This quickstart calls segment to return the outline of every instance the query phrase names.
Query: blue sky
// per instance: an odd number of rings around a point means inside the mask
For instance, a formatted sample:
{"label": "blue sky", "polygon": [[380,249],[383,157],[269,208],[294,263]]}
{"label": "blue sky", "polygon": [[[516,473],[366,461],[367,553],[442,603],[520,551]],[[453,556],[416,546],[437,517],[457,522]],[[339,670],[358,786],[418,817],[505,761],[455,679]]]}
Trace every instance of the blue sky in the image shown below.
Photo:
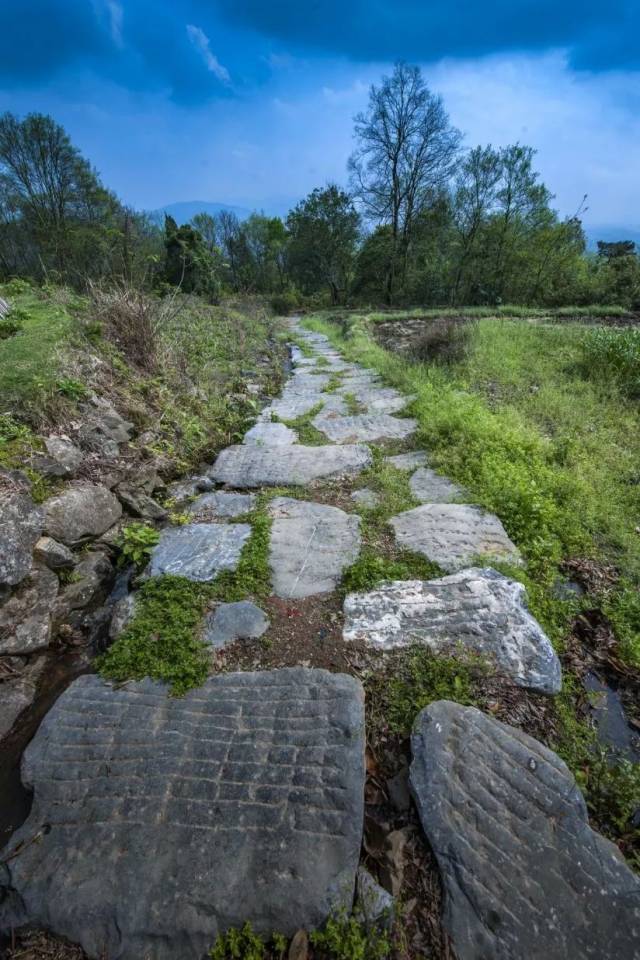
{"label": "blue sky", "polygon": [[396,0],[311,0],[296,4],[279,0],[27,0],[16,3],[0,0],[0,110],[51,112],[124,200],[148,210],[178,200],[204,199],[282,212],[313,187],[331,180],[345,182],[354,113],[366,106],[368,88],[399,58],[420,64],[431,87],[443,95],[454,123],[465,133],[466,144],[524,142],[538,149],[538,166],[563,215],[574,212],[586,192],[589,196],[586,224],[640,228],[640,0]]}

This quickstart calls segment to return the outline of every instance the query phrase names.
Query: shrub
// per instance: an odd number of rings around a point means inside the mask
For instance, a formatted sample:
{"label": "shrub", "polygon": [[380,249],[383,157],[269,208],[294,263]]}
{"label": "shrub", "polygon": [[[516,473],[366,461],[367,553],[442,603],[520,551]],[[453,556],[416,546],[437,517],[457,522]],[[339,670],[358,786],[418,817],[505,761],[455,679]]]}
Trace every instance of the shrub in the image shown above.
{"label": "shrub", "polygon": [[56,383],[57,392],[69,399],[79,401],[87,398],[89,392],[83,382],[77,379],[69,377],[64,377],[59,379]]}
{"label": "shrub", "polygon": [[614,380],[628,396],[640,396],[640,328],[629,328],[622,330],[607,328],[598,328],[591,331],[586,335],[582,344],[582,373],[591,379]]}
{"label": "shrub", "polygon": [[430,703],[439,700],[452,700],[464,705],[477,705],[473,693],[473,683],[474,673],[483,671],[483,662],[476,656],[457,657],[451,656],[436,656],[427,648],[416,645],[398,665],[397,672],[391,681],[388,693],[387,720],[390,731],[405,735],[409,733],[419,712]]}
{"label": "shrub", "polygon": [[386,960],[391,954],[391,943],[388,934],[374,929],[369,931],[356,918],[348,916],[343,912],[328,919],[323,929],[310,933],[310,941],[314,948],[314,954],[318,953],[321,960]]}
{"label": "shrub", "polygon": [[7,339],[22,330],[25,323],[29,318],[28,312],[22,308],[16,307],[12,307],[4,316],[0,316],[0,340]]}
{"label": "shrub", "polygon": [[273,311],[276,315],[288,315],[298,307],[298,300],[296,295],[291,291],[285,291],[272,297],[270,304]]}
{"label": "shrub", "polygon": [[153,549],[159,541],[160,536],[158,531],[153,527],[141,522],[134,522],[126,526],[123,530],[119,545],[121,550],[121,562],[128,562],[133,564],[139,569],[146,565]]}
{"label": "shrub", "polygon": [[461,362],[467,355],[472,332],[472,324],[468,319],[447,317],[428,322],[412,350],[413,357],[419,361],[449,364]]}

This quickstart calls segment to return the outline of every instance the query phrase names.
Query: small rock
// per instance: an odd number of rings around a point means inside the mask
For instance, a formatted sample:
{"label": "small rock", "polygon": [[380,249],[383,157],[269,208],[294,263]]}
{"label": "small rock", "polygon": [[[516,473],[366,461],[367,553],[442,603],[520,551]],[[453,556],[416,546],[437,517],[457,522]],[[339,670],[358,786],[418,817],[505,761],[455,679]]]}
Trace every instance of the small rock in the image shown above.
{"label": "small rock", "polygon": [[131,593],[120,599],[113,605],[111,621],[109,628],[109,639],[113,641],[117,640],[125,630],[135,616],[136,600],[134,593]]}
{"label": "small rock", "polygon": [[14,586],[21,582],[31,570],[33,548],[40,536],[43,526],[43,511],[35,505],[26,491],[19,485],[12,489],[0,489],[0,585]]}
{"label": "small rock", "polygon": [[351,499],[356,503],[365,507],[372,508],[378,505],[379,501],[378,495],[372,490],[368,488],[364,488],[354,491],[351,495]]}
{"label": "small rock", "polygon": [[640,879],[626,864],[617,847],[589,827],[586,803],[566,765],[549,749],[520,730],[505,725],[474,708],[447,701],[430,703],[417,717],[412,738],[411,786],[424,831],[437,859],[445,893],[444,925],[458,960],[476,960],[480,957],[564,959],[570,957],[598,960],[637,960],[640,956]]}
{"label": "small rock", "polygon": [[215,482],[209,477],[203,476],[199,476],[184,481],[180,481],[172,483],[167,486],[167,497],[180,503],[204,491],[209,491],[214,488]]}
{"label": "small rock", "polygon": [[211,613],[206,617],[203,635],[204,641],[214,648],[221,648],[238,639],[248,639],[261,637],[269,626],[269,620],[261,609],[251,602],[247,601],[242,601],[231,603],[222,603]]}
{"label": "small rock", "polygon": [[132,514],[136,517],[149,520],[160,521],[166,519],[168,515],[168,511],[159,504],[141,489],[136,489],[128,484],[119,484],[116,492],[121,502],[128,510]]}
{"label": "small rock", "polygon": [[371,931],[377,928],[390,928],[393,923],[394,899],[374,878],[365,867],[360,866],[357,872],[356,900],[354,913],[357,920],[364,924],[366,930]]}
{"label": "small rock", "polygon": [[104,599],[114,577],[114,570],[112,564],[102,552],[94,552],[87,555],[75,568],[72,581],[65,586],[58,599],[56,615],[56,619],[60,620],[62,611],[83,609]]}
{"label": "small rock", "polygon": [[43,536],[35,543],[33,558],[43,563],[52,570],[56,571],[61,570],[70,569],[76,564],[76,558],[69,548],[48,536]]}
{"label": "small rock", "polygon": [[119,452],[119,445],[129,441],[134,428],[134,424],[124,419],[110,402],[102,398],[94,396],[89,404],[82,405],[80,409],[85,415],[85,422],[80,432],[80,438],[84,445],[101,453],[105,456],[117,456]]}
{"label": "small rock", "polygon": [[251,527],[247,524],[213,524],[195,523],[184,526],[167,528],[162,531],[160,541],[152,551],[149,571],[152,576],[172,574],[201,582],[212,581],[222,570],[235,570],[239,561],[242,548],[251,535]]}
{"label": "small rock", "polygon": [[275,446],[288,445],[297,442],[297,436],[296,432],[282,423],[265,421],[256,423],[244,436],[243,444],[250,444],[262,446]]}
{"label": "small rock", "polygon": [[298,930],[292,939],[289,948],[287,960],[308,960],[309,950],[309,939],[306,930]]}
{"label": "small rock", "polygon": [[387,457],[386,456],[385,461],[400,470],[411,470],[420,467],[426,466],[428,461],[426,453],[422,451],[414,451]]}
{"label": "small rock", "polygon": [[46,458],[40,458],[43,463],[35,465],[39,471],[48,475],[69,478],[75,475],[83,460],[83,452],[66,437],[58,436],[50,436],[44,441],[49,460],[47,464]]}
{"label": "small rock", "polygon": [[82,483],[70,487],[60,494],[45,502],[45,532],[55,539],[69,546],[73,546],[93,537],[97,537],[104,533],[120,519],[122,508],[116,496],[101,484]]}
{"label": "small rock", "polygon": [[0,684],[0,740],[4,738],[12,729],[23,712],[34,703],[39,681],[47,662],[47,658],[43,655],[31,659],[28,664],[17,676],[6,679]]}
{"label": "small rock", "polygon": [[51,634],[51,615],[58,592],[58,577],[44,565],[35,564],[30,575],[22,581],[9,598],[0,607],[0,655],[11,654],[28,654],[44,649],[49,645]]}
{"label": "small rock", "polygon": [[204,494],[188,505],[186,512],[195,516],[209,516],[216,518],[232,519],[248,513],[254,508],[257,497],[253,494],[245,494],[223,491],[215,491]]}

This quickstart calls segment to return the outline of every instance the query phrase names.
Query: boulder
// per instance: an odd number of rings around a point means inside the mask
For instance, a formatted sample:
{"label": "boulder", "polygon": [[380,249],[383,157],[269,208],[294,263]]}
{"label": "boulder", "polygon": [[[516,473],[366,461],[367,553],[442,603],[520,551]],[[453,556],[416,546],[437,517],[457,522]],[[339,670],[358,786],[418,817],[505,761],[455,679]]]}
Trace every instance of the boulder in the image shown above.
{"label": "boulder", "polygon": [[129,441],[134,428],[134,424],[124,419],[110,402],[95,395],[88,404],[83,404],[80,408],[85,417],[85,421],[80,431],[80,438],[83,445],[107,457],[117,456],[119,452],[119,445]]}
{"label": "boulder", "polygon": [[195,516],[209,516],[215,519],[221,518],[226,519],[232,519],[249,513],[255,507],[256,499],[255,494],[244,494],[225,491],[214,491],[202,495],[187,506],[186,512]]}
{"label": "boulder", "polygon": [[56,618],[60,620],[60,612],[82,609],[92,606],[105,599],[115,575],[114,568],[103,552],[94,552],[89,554],[75,567],[73,579],[65,586],[58,599],[56,606],[58,612]]}
{"label": "boulder", "polygon": [[45,533],[68,546],[72,546],[104,533],[121,518],[122,508],[116,496],[102,484],[82,483],[67,488],[60,494],[45,502]]}
{"label": "boulder", "polygon": [[24,488],[17,484],[8,488],[0,487],[0,586],[16,586],[27,576],[32,566],[32,551],[43,529],[43,511],[33,503],[31,498]]}
{"label": "boulder", "polygon": [[249,639],[261,637],[269,627],[269,620],[261,609],[249,600],[229,603],[222,603],[211,613],[206,617],[203,634],[203,639],[206,643],[215,648],[221,648],[238,639]]}
{"label": "boulder", "polygon": [[561,666],[550,641],[538,623],[527,610],[524,586],[491,569],[470,568],[446,577],[429,581],[397,581],[385,584],[370,592],[349,594],[344,601],[345,620],[343,636],[346,641],[361,640],[386,649],[417,643],[427,646],[435,653],[473,652],[493,661],[519,685],[548,694],[557,694],[561,687]]}
{"label": "boulder", "polygon": [[220,571],[236,569],[244,545],[251,535],[251,527],[247,524],[218,524],[194,523],[183,526],[166,528],[162,531],[159,543],[152,550],[149,572],[152,576],[171,574],[202,582],[213,581]]}
{"label": "boulder", "polygon": [[35,545],[33,555],[35,559],[43,563],[51,569],[55,571],[72,569],[76,562],[76,558],[70,549],[47,535],[39,538]]}
{"label": "boulder", "polygon": [[253,445],[238,445],[227,448],[220,453],[211,471],[213,479],[232,487],[251,488],[266,486],[306,486],[314,480],[358,474],[372,463],[371,453],[365,445],[323,446],[308,447],[300,445],[281,446],[276,448],[260,447]]}
{"label": "boulder", "polygon": [[29,654],[44,649],[49,645],[51,634],[51,616],[58,591],[58,577],[45,566],[35,563],[30,575],[22,581],[9,598],[0,607],[0,655],[15,654]]}
{"label": "boulder", "polygon": [[159,504],[140,488],[136,488],[129,484],[124,484],[120,483],[116,491],[119,499],[123,505],[133,516],[148,520],[159,521],[166,519],[168,516],[168,511]]}
{"label": "boulder", "polygon": [[478,507],[462,504],[449,504],[429,503],[413,509],[391,518],[390,522],[395,532],[396,540],[400,546],[422,554],[449,573],[473,564],[475,560],[520,563],[521,559],[517,549],[511,541],[498,518]]}
{"label": "boulder", "polygon": [[270,540],[269,557],[274,595],[290,599],[333,591],[339,582],[344,569],[356,560],[360,549],[359,517],[348,514],[336,507],[278,496],[269,503],[269,513],[273,520]]}
{"label": "boulder", "polygon": [[458,960],[527,958],[531,960],[565,960],[569,957],[597,960],[638,960],[640,956],[640,879],[625,863],[617,847],[589,827],[586,804],[568,768],[553,752],[525,733],[505,725],[472,708],[447,701],[430,703],[418,716],[412,738],[411,784],[422,825],[439,865],[444,891],[443,922]]}
{"label": "boulder", "polygon": [[44,440],[47,457],[36,457],[34,465],[41,473],[52,476],[71,478],[75,475],[83,460],[83,453],[71,440],[62,436],[50,436]]}
{"label": "boulder", "polygon": [[40,927],[80,944],[90,957],[107,956],[112,960],[202,960],[219,933],[249,921],[257,933],[293,935],[298,929],[320,927],[331,912],[351,909],[362,835],[364,779],[364,698],[361,683],[350,676],[298,668],[219,675],[179,699],[151,680],[113,688],[95,676],[81,676],[56,702],[23,755],[22,780],[34,793],[30,815],[5,848],[0,876],[0,933],[28,926]]}
{"label": "boulder", "polygon": [[369,442],[384,439],[405,439],[414,433],[417,426],[417,421],[409,418],[398,418],[385,413],[375,414],[357,414],[349,416],[325,416],[322,411],[312,421],[313,425],[322,432],[333,442],[338,444],[361,442]]}

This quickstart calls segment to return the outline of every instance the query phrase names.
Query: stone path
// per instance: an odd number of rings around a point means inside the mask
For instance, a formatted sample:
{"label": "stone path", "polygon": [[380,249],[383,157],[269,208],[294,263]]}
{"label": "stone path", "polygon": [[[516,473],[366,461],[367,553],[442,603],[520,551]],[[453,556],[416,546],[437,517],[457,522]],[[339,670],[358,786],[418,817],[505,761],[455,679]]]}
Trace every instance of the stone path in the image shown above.
{"label": "stone path", "polygon": [[[30,817],[11,839],[0,874],[0,932],[30,922],[80,943],[93,958],[106,953],[111,960],[200,960],[220,932],[249,921],[259,933],[319,927],[334,908],[351,908],[359,861],[364,814],[365,738],[363,691],[358,679],[301,667],[218,674],[180,700],[150,681],[114,687],[91,675],[76,680],[50,711],[24,756],[23,779],[35,792]],[[292,324],[305,349],[292,347],[293,372],[280,397],[268,404],[241,442],[222,451],[206,475],[174,485],[172,492],[190,519],[185,526],[164,527],[147,569],[150,576],[169,573],[204,582],[236,568],[252,531],[254,510],[265,509],[271,520],[268,560],[275,605],[330,596],[361,551],[361,519],[385,504],[357,478],[374,463],[372,443],[393,467],[406,472],[414,506],[390,518],[388,532],[398,548],[418,552],[451,575],[427,580],[398,580],[345,598],[342,641],[346,650],[356,643],[387,649],[422,643],[438,656],[473,651],[523,687],[552,696],[561,689],[560,663],[545,633],[528,611],[522,585],[490,568],[494,561],[523,562],[497,517],[474,505],[463,488],[434,471],[425,452],[410,448],[417,421],[402,415],[410,401],[371,371],[344,359],[322,335]],[[413,739],[412,791],[422,825],[438,860],[446,896],[443,920],[458,959],[581,956],[602,960],[639,960],[638,881],[604,840],[588,828],[583,798],[560,760],[539,743],[475,710],[442,701],[421,712]],[[14,558],[0,563],[0,589],[27,577],[31,547],[42,533],[75,546],[119,509],[103,488],[101,518],[88,511],[89,493],[76,486],[73,496],[31,514],[17,493],[8,538]],[[216,649],[278,628],[248,597],[239,603],[219,604],[202,624],[204,642]],[[307,417],[328,442],[306,446],[287,421]],[[389,897],[361,867],[358,883],[375,902],[390,906]],[[26,603],[40,576],[36,567],[24,584]],[[136,607],[129,596],[119,629]],[[43,584],[33,609],[49,603]],[[34,621],[32,642],[38,644],[40,625]]]}

